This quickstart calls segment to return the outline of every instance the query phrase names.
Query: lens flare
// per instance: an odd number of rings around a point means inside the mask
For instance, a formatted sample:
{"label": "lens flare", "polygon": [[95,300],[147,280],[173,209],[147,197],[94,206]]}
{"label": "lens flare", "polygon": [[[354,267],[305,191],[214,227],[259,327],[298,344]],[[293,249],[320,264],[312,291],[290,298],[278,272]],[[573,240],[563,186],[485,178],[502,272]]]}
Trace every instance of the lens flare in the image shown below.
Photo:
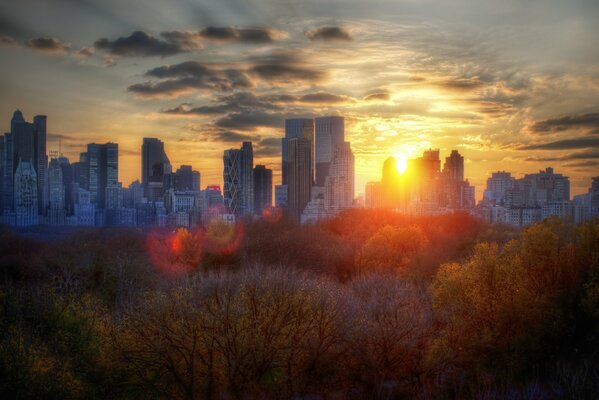
{"label": "lens flare", "polygon": [[279,205],[274,207],[265,207],[262,211],[262,215],[263,219],[267,222],[274,223],[278,222],[282,217],[283,213],[282,209]]}
{"label": "lens flare", "polygon": [[202,239],[203,233],[199,230],[191,231],[185,228],[180,228],[175,231],[163,230],[155,230],[149,233],[147,240],[147,249],[150,261],[158,270],[167,274],[176,276],[187,273],[197,268],[200,264],[202,252]]}
{"label": "lens flare", "polygon": [[204,238],[204,249],[210,253],[220,255],[227,255],[236,251],[241,243],[243,236],[243,225],[240,223],[231,224],[221,219],[217,218],[211,221],[206,227]]}

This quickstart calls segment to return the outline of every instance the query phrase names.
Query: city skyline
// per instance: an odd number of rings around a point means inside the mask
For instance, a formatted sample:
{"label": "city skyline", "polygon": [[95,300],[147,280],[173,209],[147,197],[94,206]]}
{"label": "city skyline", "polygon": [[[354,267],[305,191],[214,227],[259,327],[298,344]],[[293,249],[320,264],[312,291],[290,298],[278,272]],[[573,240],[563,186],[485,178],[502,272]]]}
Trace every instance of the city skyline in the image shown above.
{"label": "city skyline", "polygon": [[143,137],[157,137],[164,141],[173,165],[191,165],[202,172],[202,181],[222,185],[221,150],[248,140],[254,142],[255,162],[273,169],[273,182],[280,183],[280,142],[284,132],[284,119],[344,115],[346,136],[355,154],[356,190],[363,193],[366,182],[380,179],[380,165],[390,155],[404,161],[418,156],[427,148],[438,148],[444,156],[459,149],[480,201],[487,177],[507,164],[516,177],[551,166],[571,177],[572,195],[584,193],[599,167],[597,142],[599,91],[596,48],[598,4],[589,1],[512,3],[476,7],[468,0],[449,5],[437,2],[385,1],[373,5],[356,2],[304,2],[301,9],[258,0],[221,2],[217,8],[202,3],[179,1],[169,4],[168,12],[159,4],[149,7],[131,2],[122,10],[113,2],[54,2],[7,1],[0,5],[0,53],[4,61],[0,69],[1,100],[0,126],[8,126],[14,108],[20,108],[29,120],[36,113],[48,115],[48,151],[57,150],[60,137],[63,153],[73,161],[88,143],[118,142],[120,146],[119,180],[126,184],[141,177],[138,159]]}

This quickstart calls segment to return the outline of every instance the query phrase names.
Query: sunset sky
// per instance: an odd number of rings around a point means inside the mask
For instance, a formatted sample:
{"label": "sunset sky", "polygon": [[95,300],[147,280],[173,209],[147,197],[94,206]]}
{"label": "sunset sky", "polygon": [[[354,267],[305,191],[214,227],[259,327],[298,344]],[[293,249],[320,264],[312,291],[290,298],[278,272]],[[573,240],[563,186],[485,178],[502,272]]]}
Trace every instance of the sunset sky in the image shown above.
{"label": "sunset sky", "polygon": [[120,145],[120,180],[126,185],[140,177],[140,149],[143,136],[162,138],[173,167],[189,163],[202,174],[202,186],[222,182],[222,150],[240,146],[242,139],[254,142],[255,161],[274,169],[276,184],[280,179],[280,144],[285,118],[339,115],[346,117],[346,140],[351,141],[356,160],[356,192],[363,192],[365,182],[380,179],[383,160],[391,155],[404,159],[419,155],[425,148],[440,148],[442,160],[455,148],[466,157],[465,169],[480,199],[487,175],[496,170],[508,170],[519,176],[550,166],[571,177],[572,194],[587,192],[592,176],[599,175],[599,2],[595,0],[458,1],[406,0],[373,1],[177,0],[59,0],[53,1],[3,0],[0,4],[0,129],[7,132],[13,111],[19,107],[29,121],[36,114],[48,115],[48,150],[56,150],[61,136],[63,153],[75,162],[87,143],[113,141]]}

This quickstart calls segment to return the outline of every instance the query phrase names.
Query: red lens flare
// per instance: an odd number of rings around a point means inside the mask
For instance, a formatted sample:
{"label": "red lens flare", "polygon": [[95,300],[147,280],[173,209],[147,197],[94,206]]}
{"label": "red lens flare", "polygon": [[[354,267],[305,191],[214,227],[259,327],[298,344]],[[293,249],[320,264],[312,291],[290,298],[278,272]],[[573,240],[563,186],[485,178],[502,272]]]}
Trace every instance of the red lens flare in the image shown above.
{"label": "red lens flare", "polygon": [[280,206],[277,206],[273,207],[265,207],[262,212],[262,216],[263,218],[266,222],[275,223],[279,221],[282,218],[283,212],[282,208]]}
{"label": "red lens flare", "polygon": [[154,230],[148,235],[147,242],[147,249],[151,263],[160,271],[173,276],[181,275],[189,272],[197,268],[200,264],[202,252],[202,239],[203,235],[200,230],[191,231],[185,228],[179,228],[175,231],[169,230]]}
{"label": "red lens flare", "polygon": [[231,224],[219,218],[211,220],[206,227],[204,238],[204,249],[208,252],[219,255],[227,255],[236,251],[241,243],[244,233],[242,224],[240,223]]}

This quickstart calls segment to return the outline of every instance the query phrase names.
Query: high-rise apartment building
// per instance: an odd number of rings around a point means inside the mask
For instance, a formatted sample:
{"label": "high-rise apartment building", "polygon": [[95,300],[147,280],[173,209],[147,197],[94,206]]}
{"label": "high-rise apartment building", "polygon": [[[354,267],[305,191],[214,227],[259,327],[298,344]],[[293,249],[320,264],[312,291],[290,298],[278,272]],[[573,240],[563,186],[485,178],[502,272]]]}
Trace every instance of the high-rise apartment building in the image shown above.
{"label": "high-rise apartment building", "polygon": [[312,170],[311,174],[314,176],[315,144],[315,127],[313,119],[301,118],[294,119],[285,119],[285,136],[282,140],[282,184],[287,185],[288,164],[287,155],[287,141],[294,138],[307,138],[311,143],[311,149],[310,149],[313,165],[311,166]]}
{"label": "high-rise apartment building", "polygon": [[156,138],[144,138],[142,145],[142,163],[141,167],[142,181],[145,196],[151,201],[161,201],[163,193],[163,187],[164,175],[172,173],[172,167],[164,149],[164,143],[160,140]]}

